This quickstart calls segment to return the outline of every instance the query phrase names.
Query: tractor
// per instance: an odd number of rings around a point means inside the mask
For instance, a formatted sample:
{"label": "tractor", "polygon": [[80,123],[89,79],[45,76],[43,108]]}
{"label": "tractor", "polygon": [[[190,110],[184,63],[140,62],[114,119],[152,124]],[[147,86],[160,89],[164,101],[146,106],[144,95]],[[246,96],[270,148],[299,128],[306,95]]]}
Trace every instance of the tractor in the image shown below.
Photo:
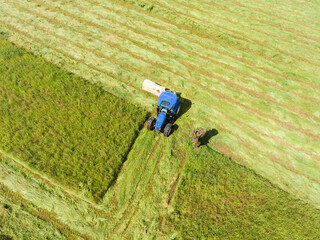
{"label": "tractor", "polygon": [[168,91],[163,91],[159,96],[157,107],[157,119],[153,117],[152,117],[148,120],[147,127],[148,130],[154,130],[158,133],[163,132],[164,136],[167,137],[169,136],[172,130],[173,123],[174,121],[177,117],[179,113],[180,109],[180,102],[178,97],[175,93]]}

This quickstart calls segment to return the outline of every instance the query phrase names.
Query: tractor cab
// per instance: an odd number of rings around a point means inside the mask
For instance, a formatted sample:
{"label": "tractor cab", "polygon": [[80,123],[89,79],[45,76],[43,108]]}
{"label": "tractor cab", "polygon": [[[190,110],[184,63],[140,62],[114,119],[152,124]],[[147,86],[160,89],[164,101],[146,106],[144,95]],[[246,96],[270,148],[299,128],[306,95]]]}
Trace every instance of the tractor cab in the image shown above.
{"label": "tractor cab", "polygon": [[153,117],[149,119],[147,127],[149,131],[150,130],[156,129],[154,130],[159,133],[162,131],[167,138],[169,136],[171,132],[172,124],[178,115],[180,110],[180,104],[178,96],[174,93],[169,91],[164,91],[166,92],[161,93],[158,100],[157,109],[157,119]]}

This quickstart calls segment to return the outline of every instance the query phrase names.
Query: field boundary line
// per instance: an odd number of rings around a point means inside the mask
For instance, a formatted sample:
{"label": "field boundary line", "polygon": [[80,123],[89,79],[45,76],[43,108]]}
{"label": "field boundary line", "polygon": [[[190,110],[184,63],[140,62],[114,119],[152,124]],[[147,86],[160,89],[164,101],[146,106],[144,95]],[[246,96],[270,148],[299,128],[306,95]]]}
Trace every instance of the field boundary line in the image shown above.
{"label": "field boundary line", "polygon": [[67,238],[74,239],[78,239],[79,237],[83,239],[88,239],[93,240],[93,238],[92,237],[82,233],[70,227],[66,224],[61,221],[48,210],[37,206],[35,204],[28,200],[24,198],[21,194],[16,192],[12,190],[6,185],[4,183],[0,182],[0,190],[9,197],[14,204],[20,205],[20,207],[31,215],[35,217],[51,224],[54,229],[58,230],[61,234]]}
{"label": "field boundary line", "polygon": [[47,44],[43,42],[43,41],[32,36],[27,33],[26,33],[7,23],[1,20],[0,21],[4,26],[6,26],[15,32],[17,32],[22,35],[43,46],[47,48],[52,49],[58,53],[62,54],[63,55],[72,60],[87,66],[88,67],[92,69],[101,73],[107,74],[109,77],[113,78],[118,81],[131,87],[138,91],[146,94],[142,89],[138,88],[130,83],[117,77],[113,74],[105,70],[99,68],[91,64],[89,64],[80,59],[78,59],[67,53],[61,50]]}
{"label": "field boundary line", "polygon": [[50,179],[46,176],[31,168],[25,163],[15,157],[12,156],[12,155],[5,152],[0,149],[0,154],[9,159],[10,159],[25,169],[33,175],[42,180],[46,183],[50,185],[50,186],[54,186],[60,188],[62,191],[63,192],[70,196],[72,196],[77,199],[85,202],[94,208],[96,209],[94,210],[102,211],[101,209],[97,208],[95,203],[92,202],[87,199],[81,197],[77,195],[77,194],[70,190],[65,188],[61,185]]}

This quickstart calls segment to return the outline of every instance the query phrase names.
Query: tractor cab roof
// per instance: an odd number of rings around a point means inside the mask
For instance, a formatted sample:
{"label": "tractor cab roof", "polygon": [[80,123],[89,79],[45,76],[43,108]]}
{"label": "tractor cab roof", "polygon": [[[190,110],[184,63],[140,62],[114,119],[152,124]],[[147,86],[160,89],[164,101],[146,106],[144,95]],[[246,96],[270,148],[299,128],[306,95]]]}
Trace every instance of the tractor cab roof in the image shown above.
{"label": "tractor cab roof", "polygon": [[178,99],[177,95],[175,93],[167,91],[160,93],[160,95],[158,101],[158,106],[162,106],[168,108],[168,109],[172,109],[173,106],[177,103]]}

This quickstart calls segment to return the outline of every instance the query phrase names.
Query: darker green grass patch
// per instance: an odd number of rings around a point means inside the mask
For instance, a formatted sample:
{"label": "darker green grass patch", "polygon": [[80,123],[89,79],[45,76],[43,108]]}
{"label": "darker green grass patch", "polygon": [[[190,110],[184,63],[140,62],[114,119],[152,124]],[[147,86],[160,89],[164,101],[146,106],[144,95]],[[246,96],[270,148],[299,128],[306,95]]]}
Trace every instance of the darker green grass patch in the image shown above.
{"label": "darker green grass patch", "polygon": [[146,110],[129,103],[106,92],[100,87],[55,66],[15,46],[0,37],[0,149],[11,154],[20,159],[26,161],[28,165],[47,174],[62,183],[80,190],[85,189],[97,200],[101,198],[115,179],[123,162],[148,114]]}
{"label": "darker green grass patch", "polygon": [[319,225],[320,221],[320,212],[311,206],[297,199],[275,186],[265,179],[230,159],[214,151],[207,146],[203,146],[199,154],[195,154],[188,145],[188,155],[184,173],[174,200],[174,210],[169,217],[163,229],[169,228],[180,233],[178,239],[293,239],[317,239],[320,235]]}

